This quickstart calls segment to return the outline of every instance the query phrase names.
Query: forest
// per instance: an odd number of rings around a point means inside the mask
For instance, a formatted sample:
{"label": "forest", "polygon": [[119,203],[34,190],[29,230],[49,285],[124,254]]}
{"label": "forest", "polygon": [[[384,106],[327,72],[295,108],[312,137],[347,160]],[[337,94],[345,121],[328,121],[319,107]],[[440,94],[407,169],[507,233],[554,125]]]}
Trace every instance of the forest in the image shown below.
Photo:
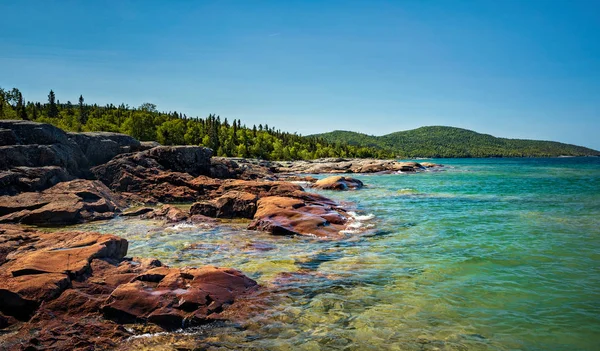
{"label": "forest", "polygon": [[599,151],[579,146],[550,141],[500,138],[460,128],[443,126],[428,126],[406,131],[401,131],[381,136],[374,136],[360,133],[345,131],[335,131],[312,136],[334,143],[341,142],[357,146],[385,149],[401,158],[429,157],[436,158],[458,158],[495,157],[545,157],[568,156],[600,156]]}
{"label": "forest", "polygon": [[159,112],[155,104],[145,103],[135,109],[123,103],[117,106],[110,104],[103,106],[87,103],[81,94],[74,105],[71,101],[61,102],[51,89],[48,95],[48,100],[44,102],[25,101],[22,92],[16,88],[5,90],[0,87],[0,119],[20,119],[52,124],[66,131],[79,132],[87,132],[104,131],[125,133],[143,141],[156,141],[164,145],[200,145],[213,149],[216,156],[253,158],[272,160],[300,160],[331,157],[382,158],[393,157],[392,153],[384,149],[353,145],[343,142],[330,142],[318,137],[307,137],[278,130],[266,124],[248,127],[238,119],[229,120],[213,114],[203,118],[197,117],[190,117],[180,112]]}

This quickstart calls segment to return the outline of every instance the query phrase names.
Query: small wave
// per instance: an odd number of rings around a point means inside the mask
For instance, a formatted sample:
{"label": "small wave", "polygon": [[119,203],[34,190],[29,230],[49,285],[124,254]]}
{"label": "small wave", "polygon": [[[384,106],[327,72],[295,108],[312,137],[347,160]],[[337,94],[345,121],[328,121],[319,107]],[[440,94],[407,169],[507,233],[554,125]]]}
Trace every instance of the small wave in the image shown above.
{"label": "small wave", "polygon": [[374,226],[372,225],[365,225],[365,223],[375,218],[374,214],[359,215],[355,212],[351,211],[347,213],[350,215],[349,221],[345,229],[339,232],[345,234],[357,234],[363,232],[367,228]]}
{"label": "small wave", "polygon": [[175,231],[188,229],[195,228],[198,226],[192,224],[186,223],[181,223],[164,229],[166,230],[170,230]]}
{"label": "small wave", "polygon": [[404,195],[408,195],[419,194],[419,191],[415,189],[411,188],[404,188],[399,190],[398,189],[398,193]]}
{"label": "small wave", "polygon": [[347,213],[352,217],[350,218],[356,221],[367,221],[371,220],[375,218],[375,214],[359,215],[355,212],[351,211]]}

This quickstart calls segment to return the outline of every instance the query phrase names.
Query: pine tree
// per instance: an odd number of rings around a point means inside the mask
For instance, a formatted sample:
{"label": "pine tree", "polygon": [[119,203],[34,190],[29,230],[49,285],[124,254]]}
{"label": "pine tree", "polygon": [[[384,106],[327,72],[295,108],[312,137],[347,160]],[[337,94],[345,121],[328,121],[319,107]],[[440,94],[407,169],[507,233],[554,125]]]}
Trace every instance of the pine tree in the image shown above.
{"label": "pine tree", "polygon": [[51,89],[50,92],[48,96],[48,115],[50,118],[54,118],[58,117],[58,109],[56,103],[55,97],[55,93]]}
{"label": "pine tree", "polygon": [[87,122],[87,118],[85,114],[84,103],[84,99],[82,95],[80,95],[79,100],[79,120],[80,124],[84,125]]}

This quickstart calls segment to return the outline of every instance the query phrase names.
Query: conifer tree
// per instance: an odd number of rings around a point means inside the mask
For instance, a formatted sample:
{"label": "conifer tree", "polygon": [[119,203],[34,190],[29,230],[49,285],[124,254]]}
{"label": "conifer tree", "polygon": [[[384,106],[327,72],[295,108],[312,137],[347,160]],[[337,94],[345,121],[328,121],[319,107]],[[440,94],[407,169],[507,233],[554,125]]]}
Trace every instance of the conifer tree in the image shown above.
{"label": "conifer tree", "polygon": [[54,118],[58,117],[58,109],[56,104],[56,100],[55,93],[51,89],[50,92],[48,96],[48,117],[53,118]]}

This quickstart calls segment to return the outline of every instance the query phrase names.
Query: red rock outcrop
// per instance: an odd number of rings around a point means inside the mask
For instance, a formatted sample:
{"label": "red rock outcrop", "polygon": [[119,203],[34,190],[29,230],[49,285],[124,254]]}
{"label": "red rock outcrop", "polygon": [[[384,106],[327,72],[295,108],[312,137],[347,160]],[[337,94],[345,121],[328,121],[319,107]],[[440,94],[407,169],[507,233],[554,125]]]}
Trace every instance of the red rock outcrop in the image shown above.
{"label": "red rock outcrop", "polygon": [[209,266],[200,268],[165,268],[158,260],[144,259],[125,259],[128,241],[112,235],[84,232],[65,232],[47,233],[14,225],[0,225],[0,328],[12,331],[0,335],[0,345],[6,350],[42,349],[61,350],[114,348],[119,341],[133,335],[120,324],[129,322],[148,323],[167,330],[200,324],[223,318],[221,314],[237,297],[256,289],[256,283],[236,270]]}
{"label": "red rock outcrop", "polygon": [[363,183],[359,180],[354,178],[342,176],[333,176],[331,177],[324,178],[315,182],[312,187],[319,189],[330,190],[338,190],[359,189],[363,187]]}
{"label": "red rock outcrop", "polygon": [[258,208],[253,221],[248,228],[250,229],[267,231],[275,235],[299,235],[312,236],[327,239],[336,239],[342,236],[340,232],[345,229],[348,218],[346,212],[331,202],[314,201],[318,198],[311,199],[307,198],[303,199],[287,197],[273,196],[261,198],[258,202]]}
{"label": "red rock outcrop", "polygon": [[106,164],[92,168],[94,175],[111,189],[121,193],[130,200],[146,203],[192,202],[209,197],[210,193],[220,186],[221,181],[203,176],[210,173],[210,159],[212,150],[202,147],[184,146],[172,147],[160,146],[145,151],[117,156]]}
{"label": "red rock outcrop", "polygon": [[0,222],[17,222],[27,224],[68,224],[86,221],[112,218],[125,205],[120,197],[111,192],[105,185],[98,181],[79,179],[60,183],[41,192],[26,192],[13,196],[0,196]]}

